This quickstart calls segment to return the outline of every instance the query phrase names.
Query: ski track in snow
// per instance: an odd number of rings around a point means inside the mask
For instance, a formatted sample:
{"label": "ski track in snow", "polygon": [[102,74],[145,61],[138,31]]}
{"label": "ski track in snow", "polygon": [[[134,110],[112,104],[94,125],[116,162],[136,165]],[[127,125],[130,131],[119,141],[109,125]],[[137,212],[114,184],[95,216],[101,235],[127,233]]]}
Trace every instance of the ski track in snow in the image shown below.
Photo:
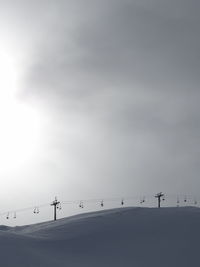
{"label": "ski track in snow", "polygon": [[123,208],[83,214],[49,222],[32,225],[16,227],[10,227],[0,226],[0,250],[1,254],[0,261],[2,267],[50,267],[54,266],[59,267],[153,267],[182,267],[197,266],[200,261],[199,253],[200,221],[200,209],[191,207],[183,207],[181,208]]}

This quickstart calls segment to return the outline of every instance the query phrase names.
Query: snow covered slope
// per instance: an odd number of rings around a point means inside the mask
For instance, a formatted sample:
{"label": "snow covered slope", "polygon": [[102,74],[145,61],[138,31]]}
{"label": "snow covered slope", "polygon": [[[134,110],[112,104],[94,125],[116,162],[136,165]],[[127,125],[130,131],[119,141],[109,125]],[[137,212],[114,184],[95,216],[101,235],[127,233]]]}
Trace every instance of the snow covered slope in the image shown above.
{"label": "snow covered slope", "polygon": [[27,267],[49,267],[53,266],[60,267],[135,267],[179,267],[199,266],[200,258],[200,208],[186,207],[188,208],[164,208],[160,209],[148,208],[127,208],[103,211],[85,214],[59,220],[55,222],[49,222],[27,226],[11,228],[0,226],[0,262],[2,267],[10,267],[14,266]]}

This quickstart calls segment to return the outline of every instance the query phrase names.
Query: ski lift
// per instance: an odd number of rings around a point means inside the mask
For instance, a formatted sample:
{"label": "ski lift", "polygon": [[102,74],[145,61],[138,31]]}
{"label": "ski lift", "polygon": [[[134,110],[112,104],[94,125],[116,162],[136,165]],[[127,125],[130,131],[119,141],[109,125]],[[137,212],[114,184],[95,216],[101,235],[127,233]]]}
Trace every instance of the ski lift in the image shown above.
{"label": "ski lift", "polygon": [[9,219],[9,213],[8,211],[6,218],[7,219]]}
{"label": "ski lift", "polygon": [[13,218],[16,219],[16,212],[14,212]]}
{"label": "ski lift", "polygon": [[62,208],[61,203],[59,203],[59,206],[58,204],[57,209],[61,210]]}
{"label": "ski lift", "polygon": [[81,201],[80,200],[79,206],[80,208],[84,208],[83,202]]}
{"label": "ski lift", "polygon": [[35,207],[33,212],[34,214],[38,214],[39,212],[39,208],[37,207]]}
{"label": "ski lift", "polygon": [[102,208],[104,205],[104,203],[102,199],[100,206],[101,205]]}
{"label": "ski lift", "polygon": [[124,203],[124,199],[121,200],[121,204],[123,207]]}
{"label": "ski lift", "polygon": [[143,204],[145,202],[145,198],[144,197],[140,199],[140,204]]}

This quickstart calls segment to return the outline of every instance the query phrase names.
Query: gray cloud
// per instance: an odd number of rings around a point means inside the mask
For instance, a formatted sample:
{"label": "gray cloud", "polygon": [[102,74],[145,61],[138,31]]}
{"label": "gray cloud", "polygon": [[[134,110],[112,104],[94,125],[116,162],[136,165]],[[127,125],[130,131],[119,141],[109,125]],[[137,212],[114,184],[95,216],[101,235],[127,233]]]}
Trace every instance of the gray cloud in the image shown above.
{"label": "gray cloud", "polygon": [[199,35],[199,19],[196,11],[199,5],[196,1],[192,1],[189,11],[187,2],[179,1],[173,1],[163,2],[151,1],[151,5],[142,0],[140,4],[136,1],[112,2],[100,3],[88,1],[83,7],[78,1],[75,5],[69,5],[72,3],[61,2],[53,16],[50,16],[43,30],[46,37],[43,41],[40,53],[33,64],[31,75],[33,75],[33,80],[38,82],[42,85],[40,89],[45,90],[45,86],[50,87],[54,90],[56,85],[65,92],[72,90],[75,95],[79,90],[81,95],[86,93],[92,91],[93,83],[101,82],[100,91],[103,86],[116,88],[118,84],[123,89],[131,87],[131,90],[137,84],[145,85],[149,90],[153,87],[157,86],[160,91],[162,86],[169,90],[174,86],[179,87],[192,85],[197,86],[199,77],[198,72],[199,63],[198,50],[200,40]]}

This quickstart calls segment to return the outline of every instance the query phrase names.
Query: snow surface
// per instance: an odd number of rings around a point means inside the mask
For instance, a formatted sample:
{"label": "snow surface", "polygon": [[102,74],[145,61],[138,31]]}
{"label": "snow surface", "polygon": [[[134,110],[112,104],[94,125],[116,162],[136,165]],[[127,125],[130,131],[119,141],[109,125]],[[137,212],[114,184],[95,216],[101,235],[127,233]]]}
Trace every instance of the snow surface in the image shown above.
{"label": "snow surface", "polygon": [[27,267],[49,267],[53,266],[60,267],[158,267],[179,267],[199,266],[200,258],[200,209],[191,207],[181,208],[125,208],[89,213],[62,219],[55,222],[48,222],[32,225],[16,227],[10,227],[0,226],[0,262],[2,267],[10,267],[14,266]]}

